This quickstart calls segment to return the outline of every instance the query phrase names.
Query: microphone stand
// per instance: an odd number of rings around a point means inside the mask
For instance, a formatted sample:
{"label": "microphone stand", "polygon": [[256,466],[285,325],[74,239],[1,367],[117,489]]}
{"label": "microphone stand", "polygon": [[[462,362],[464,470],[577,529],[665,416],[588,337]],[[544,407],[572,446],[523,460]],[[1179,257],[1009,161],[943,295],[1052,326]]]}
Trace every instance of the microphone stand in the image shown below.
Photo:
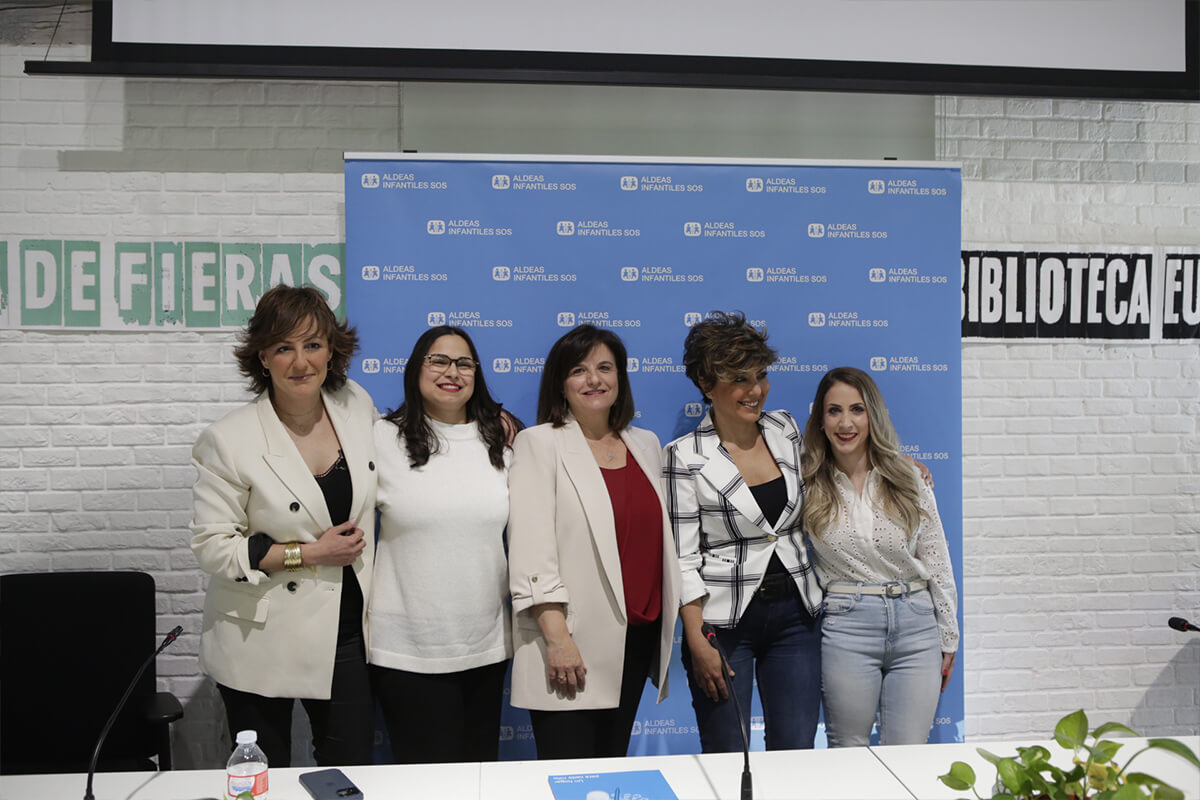
{"label": "microphone stand", "polygon": [[176,626],[165,638],[155,651],[143,662],[125,691],[113,712],[102,729],[91,760],[88,774],[84,800],[96,800],[93,791],[93,780],[102,746],[109,732],[138,682],[146,669],[165,648],[174,642],[183,631],[182,626]]}
{"label": "microphone stand", "polygon": [[726,656],[716,636],[716,632],[710,624],[704,623],[701,630],[710,645],[716,649],[720,658],[722,675],[726,685],[728,693],[733,701],[738,720],[743,747],[744,764],[741,779],[740,800],[753,800],[752,781],[749,760],[749,744],[747,732],[748,723],[747,719],[743,714],[739,699],[733,685]]}

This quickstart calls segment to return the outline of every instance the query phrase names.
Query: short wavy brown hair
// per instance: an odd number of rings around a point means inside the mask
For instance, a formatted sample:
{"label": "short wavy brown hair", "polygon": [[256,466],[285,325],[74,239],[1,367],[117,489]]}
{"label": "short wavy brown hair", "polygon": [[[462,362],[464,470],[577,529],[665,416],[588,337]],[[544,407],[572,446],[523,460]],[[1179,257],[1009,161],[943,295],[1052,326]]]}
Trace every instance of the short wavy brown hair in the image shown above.
{"label": "short wavy brown hair", "polygon": [[706,403],[712,402],[706,393],[720,380],[731,380],[745,372],[769,366],[777,360],[777,351],[767,344],[768,335],[766,329],[759,330],[750,325],[741,311],[725,312],[712,310],[705,319],[692,327],[685,340],[683,362],[685,373],[697,387]]}
{"label": "short wavy brown hair", "polygon": [[233,350],[240,372],[248,379],[248,389],[256,395],[272,389],[271,377],[265,373],[259,354],[273,344],[282,340],[299,328],[315,323],[319,334],[328,340],[331,353],[323,388],[334,391],[345,385],[351,358],[357,350],[358,338],[355,329],[343,321],[338,321],[323,294],[312,286],[294,287],[282,284],[272,288],[262,295],[246,327],[239,335],[240,344]]}

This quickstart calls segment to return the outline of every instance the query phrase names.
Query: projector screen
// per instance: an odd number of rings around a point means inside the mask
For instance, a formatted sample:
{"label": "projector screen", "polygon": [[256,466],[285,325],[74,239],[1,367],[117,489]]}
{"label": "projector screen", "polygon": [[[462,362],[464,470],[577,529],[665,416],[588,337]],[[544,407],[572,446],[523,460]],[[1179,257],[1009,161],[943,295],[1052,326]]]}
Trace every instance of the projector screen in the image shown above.
{"label": "projector screen", "polygon": [[1184,0],[925,0],[911,3],[892,0],[675,0],[608,0],[604,3],[566,3],[553,0],[511,0],[501,3],[478,0],[347,0],[334,4],[312,0],[206,0],[114,0],[113,40],[126,43],[509,51],[822,60],[1098,70],[1174,71],[1184,69]]}
{"label": "projector screen", "polygon": [[1200,99],[1199,0],[739,0],[609,0],[604,4],[542,0],[344,0],[334,3],[300,0],[111,0],[95,3],[93,63],[150,74],[642,84],[850,90]]}

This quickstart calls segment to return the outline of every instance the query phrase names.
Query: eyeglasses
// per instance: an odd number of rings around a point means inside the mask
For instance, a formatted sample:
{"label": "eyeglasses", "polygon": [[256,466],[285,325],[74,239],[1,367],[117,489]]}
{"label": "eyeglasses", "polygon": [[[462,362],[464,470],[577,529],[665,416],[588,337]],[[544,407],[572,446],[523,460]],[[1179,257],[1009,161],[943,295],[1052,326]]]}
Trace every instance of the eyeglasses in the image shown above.
{"label": "eyeglasses", "polygon": [[460,373],[473,373],[477,367],[477,363],[474,359],[467,357],[452,358],[444,354],[436,353],[431,353],[424,356],[424,360],[427,366],[437,372],[442,372],[448,369],[451,364],[455,365]]}

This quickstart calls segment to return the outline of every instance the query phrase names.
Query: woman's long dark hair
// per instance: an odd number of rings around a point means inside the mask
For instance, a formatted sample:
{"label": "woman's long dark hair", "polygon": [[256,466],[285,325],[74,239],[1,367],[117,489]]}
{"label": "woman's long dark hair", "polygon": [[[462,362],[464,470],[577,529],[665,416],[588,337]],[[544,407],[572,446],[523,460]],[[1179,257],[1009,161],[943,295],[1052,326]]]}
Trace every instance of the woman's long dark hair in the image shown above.
{"label": "woman's long dark hair", "polygon": [[491,397],[486,385],[483,366],[474,343],[466,331],[458,327],[442,325],[428,329],[416,341],[406,364],[403,381],[405,398],[400,406],[384,418],[398,426],[398,437],[405,443],[411,467],[420,467],[427,463],[431,455],[438,452],[439,442],[426,414],[419,384],[424,358],[435,341],[442,336],[453,335],[463,339],[477,365],[472,396],[465,405],[467,420],[477,422],[480,435],[488,450],[490,463],[497,469],[504,468],[504,452],[514,434],[523,427],[521,422]]}

